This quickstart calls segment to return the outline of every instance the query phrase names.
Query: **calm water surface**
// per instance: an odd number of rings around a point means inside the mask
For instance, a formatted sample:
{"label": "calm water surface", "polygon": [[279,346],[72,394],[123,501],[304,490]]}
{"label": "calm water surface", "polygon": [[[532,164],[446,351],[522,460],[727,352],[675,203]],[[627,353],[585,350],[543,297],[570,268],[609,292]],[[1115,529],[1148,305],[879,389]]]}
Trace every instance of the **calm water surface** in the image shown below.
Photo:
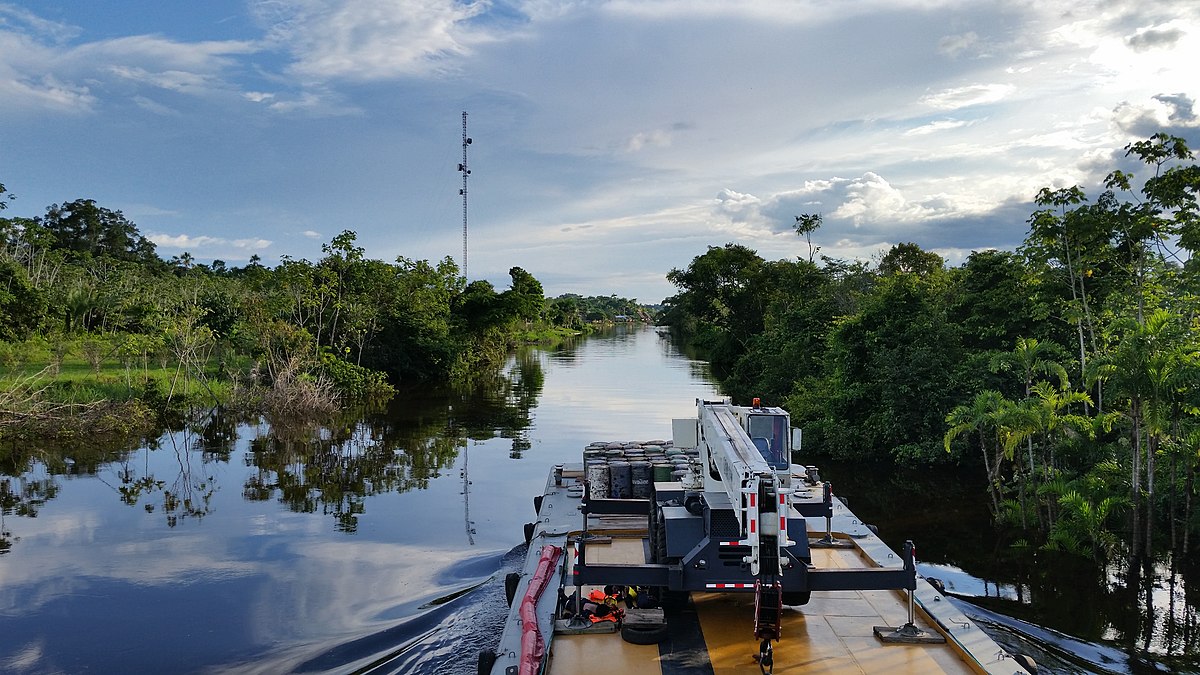
{"label": "calm water surface", "polygon": [[[424,389],[402,393],[387,410],[325,429],[289,429],[240,425],[211,414],[138,450],[13,448],[14,458],[0,466],[0,673],[243,672],[395,672],[474,673],[478,650],[495,646],[506,612],[502,579],[523,558],[522,531],[551,464],[578,460],[583,446],[594,440],[645,440],[670,437],[670,418],[694,415],[694,399],[718,395],[703,364],[682,354],[651,328],[619,330],[553,350],[527,350],[516,356],[502,372],[467,390]],[[1058,574],[1008,563],[986,525],[979,488],[955,471],[901,475],[890,469],[830,465],[826,471],[859,515],[877,524],[890,544],[916,539],[925,575],[938,576],[963,595],[980,596],[989,609],[967,607],[999,639],[1039,656],[1055,673],[1192,670],[1189,659],[1131,659],[1120,646],[1135,644],[1144,621],[1121,622],[1123,607],[1142,607],[1136,599],[1115,599],[1111,608],[1093,598],[1105,580],[1090,579],[1063,591],[1079,574],[1055,564]],[[1169,571],[1148,592],[1179,599],[1163,629],[1177,634],[1146,641],[1177,654],[1195,654],[1196,601],[1174,588]],[[1042,624],[1086,639],[1077,641]]]}

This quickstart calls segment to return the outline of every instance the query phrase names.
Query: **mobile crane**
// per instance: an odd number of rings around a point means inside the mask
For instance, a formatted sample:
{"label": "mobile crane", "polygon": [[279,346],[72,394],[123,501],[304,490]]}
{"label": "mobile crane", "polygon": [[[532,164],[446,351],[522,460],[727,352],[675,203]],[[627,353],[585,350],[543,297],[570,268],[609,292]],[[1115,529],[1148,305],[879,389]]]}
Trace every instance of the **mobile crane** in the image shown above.
{"label": "mobile crane", "polygon": [[[752,406],[736,406],[727,401],[697,400],[697,418],[672,420],[673,441],[676,448],[698,450],[698,456],[679,482],[655,483],[651,499],[594,499],[586,490],[580,510],[586,514],[646,515],[649,556],[644,564],[587,563],[585,532],[575,565],[575,584],[646,586],[670,591],[747,592],[755,593],[754,635],[760,642],[758,661],[764,673],[772,670],[772,642],[781,638],[780,623],[784,605],[805,605],[814,591],[916,589],[916,574],[911,542],[905,543],[902,568],[819,569],[813,566],[810,547],[843,545],[832,537],[833,498],[830,484],[820,482],[816,471],[791,465],[791,451],[799,448],[800,432],[791,428],[788,412],[776,407],[764,407],[756,398]],[[806,517],[826,519],[826,538],[809,540]]]}

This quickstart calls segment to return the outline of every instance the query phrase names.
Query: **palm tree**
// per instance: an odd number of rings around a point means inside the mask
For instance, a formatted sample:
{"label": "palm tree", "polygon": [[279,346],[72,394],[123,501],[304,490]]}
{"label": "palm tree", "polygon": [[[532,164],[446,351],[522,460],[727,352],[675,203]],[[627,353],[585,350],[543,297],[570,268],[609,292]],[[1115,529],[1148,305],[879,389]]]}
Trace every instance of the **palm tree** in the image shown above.
{"label": "palm tree", "polygon": [[[991,361],[992,371],[1015,370],[1023,379],[1025,398],[1032,396],[1035,377],[1039,374],[1056,377],[1061,389],[1066,389],[1069,385],[1066,370],[1058,362],[1046,358],[1053,348],[1053,344],[1040,342],[1036,338],[1017,338],[1014,350],[1008,353],[997,354]],[[1029,443],[1029,453],[1030,473],[1034,471],[1032,448],[1032,439]]]}
{"label": "palm tree", "polygon": [[[1152,543],[1155,488],[1155,461],[1161,440],[1170,435],[1175,408],[1188,384],[1196,381],[1198,362],[1196,347],[1178,316],[1160,308],[1145,317],[1144,322],[1126,318],[1113,324],[1116,346],[1113,351],[1094,360],[1089,369],[1089,377],[1094,381],[1106,382],[1130,401],[1126,416],[1130,420],[1132,441],[1131,500],[1133,507],[1133,551],[1139,553],[1139,515],[1144,501],[1146,508],[1145,546],[1148,551]],[[1145,493],[1143,501],[1143,474],[1145,478]]]}
{"label": "palm tree", "polygon": [[[951,426],[944,436],[944,447],[949,452],[952,441],[963,433],[978,432],[980,448],[987,476],[989,493],[993,519],[999,514],[1000,492],[1000,478],[1002,454],[1002,445],[999,438],[1003,416],[1007,408],[1011,408],[1013,404],[995,390],[985,390],[977,394],[969,405],[960,405],[951,410],[945,421]],[[993,440],[994,459],[989,452],[989,437]]]}

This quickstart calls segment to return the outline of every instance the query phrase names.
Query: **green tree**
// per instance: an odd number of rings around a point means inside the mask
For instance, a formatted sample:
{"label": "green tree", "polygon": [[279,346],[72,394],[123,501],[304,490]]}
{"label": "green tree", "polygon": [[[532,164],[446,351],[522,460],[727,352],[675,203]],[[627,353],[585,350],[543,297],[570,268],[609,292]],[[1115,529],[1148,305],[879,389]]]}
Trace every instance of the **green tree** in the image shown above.
{"label": "green tree", "polygon": [[[1068,385],[1068,376],[1065,369],[1056,361],[1048,358],[1056,353],[1056,346],[1051,343],[1040,342],[1033,338],[1019,338],[1012,352],[996,354],[992,360],[992,369],[998,371],[1014,370],[1018,375],[1023,385],[1025,398],[1029,399],[1034,391],[1035,381],[1038,375],[1055,376],[1060,387],[1065,389]],[[1028,450],[1029,476],[1034,476],[1035,471],[1032,438],[1028,438]]]}
{"label": "green tree", "polygon": [[814,248],[811,239],[811,234],[817,230],[822,224],[823,220],[821,214],[802,214],[795,217],[795,223],[794,228],[798,236],[804,236],[809,250],[808,263],[813,263],[814,254],[821,250],[819,246]]}
{"label": "green tree", "polygon": [[967,433],[977,433],[979,440],[979,446],[987,478],[990,507],[993,518],[997,517],[1000,511],[1000,500],[1002,495],[1001,476],[1005,445],[1001,437],[1007,430],[1004,423],[1014,405],[996,390],[978,392],[970,404],[955,406],[945,418],[949,427],[943,439],[945,450],[950,453],[952,442],[960,435]]}
{"label": "green tree", "polygon": [[45,296],[30,282],[24,269],[12,260],[0,259],[0,341],[14,342],[26,339],[36,330],[45,315],[47,304]]}
{"label": "green tree", "polygon": [[962,360],[957,332],[946,316],[947,275],[943,272],[924,278],[914,273],[898,273],[881,279],[874,293],[863,299],[860,311],[837,322],[830,335],[826,363],[830,397],[821,427],[829,439],[830,452],[847,457],[860,458],[889,456],[897,460],[936,461],[946,455],[941,450],[945,419],[959,395],[953,376]]}
{"label": "green tree", "polygon": [[516,319],[525,321],[527,324],[539,318],[544,308],[545,302],[543,289],[541,283],[529,273],[520,267],[512,267],[509,272],[511,280],[510,288],[501,294],[501,301],[507,309],[508,313]]}
{"label": "green tree", "polygon": [[[1149,551],[1152,545],[1155,497],[1155,461],[1163,441],[1171,432],[1174,426],[1172,419],[1178,412],[1177,404],[1196,383],[1198,351],[1194,339],[1182,323],[1181,318],[1160,308],[1146,316],[1143,323],[1131,318],[1118,321],[1113,328],[1113,349],[1093,361],[1089,374],[1094,380],[1105,382],[1128,406],[1122,411],[1130,424],[1131,458],[1131,501],[1133,508],[1133,551]],[[1143,513],[1145,526],[1144,546],[1140,538]]]}
{"label": "green tree", "polygon": [[137,227],[120,212],[98,206],[94,200],[78,199],[61,205],[51,205],[39,222],[51,235],[54,247],[62,249],[74,256],[105,257],[156,266],[161,264],[155,253],[155,245],[139,233]]}
{"label": "green tree", "polygon": [[709,247],[707,252],[695,258],[686,270],[672,269],[666,278],[681,291],[665,301],[667,308],[664,318],[668,324],[697,344],[709,350],[710,361],[719,372],[726,372],[745,350],[751,337],[762,331],[764,308],[763,288],[758,284],[765,263],[753,250],[741,245],[729,243],[723,247]]}

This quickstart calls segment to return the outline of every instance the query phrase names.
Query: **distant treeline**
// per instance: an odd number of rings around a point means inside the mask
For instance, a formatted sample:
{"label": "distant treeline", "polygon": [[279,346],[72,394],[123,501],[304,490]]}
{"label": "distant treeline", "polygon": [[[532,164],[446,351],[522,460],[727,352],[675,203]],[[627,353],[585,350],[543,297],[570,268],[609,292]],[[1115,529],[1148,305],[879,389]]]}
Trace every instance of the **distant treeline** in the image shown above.
{"label": "distant treeline", "polygon": [[[743,402],[755,396],[786,407],[805,432],[805,452],[847,459],[913,463],[953,461],[972,466],[987,478],[987,499],[998,520],[1020,529],[1023,542],[1103,557],[1119,543],[1112,530],[1125,530],[1134,555],[1163,542],[1184,554],[1195,547],[1200,521],[1194,508],[1200,464],[1200,296],[1195,255],[1200,245],[1200,171],[1183,139],[1160,134],[1126,147],[1126,156],[1140,164],[1136,175],[1114,169],[1100,194],[1091,198],[1079,187],[1042,189],[1032,206],[1027,238],[1017,251],[977,250],[959,267],[947,268],[943,259],[911,242],[895,246],[873,264],[811,256],[770,262],[740,244],[713,247],[667,277],[680,291],[666,301],[662,322],[708,353],[726,391]],[[820,225],[820,214],[797,215],[797,234],[807,237]]]}
{"label": "distant treeline", "polygon": [[[196,377],[248,379],[251,383],[269,386],[284,374],[297,383],[323,377],[345,398],[384,393],[397,381],[451,380],[503,362],[514,343],[557,339],[600,322],[652,317],[634,301],[611,297],[564,296],[547,301],[540,282],[520,266],[510,269],[511,286],[501,291],[485,280],[468,282],[450,257],[435,263],[401,257],[389,262],[368,258],[351,231],[343,231],[322,247],[323,257],[315,262],[283,256],[279,265],[269,269],[254,255],[245,266],[196,262],[188,252],[164,261],[131,220],[86,198],[51,206],[38,218],[0,218],[0,373],[12,377],[33,365],[55,365],[74,357],[96,361],[121,360],[130,369],[148,374],[150,362],[182,364]],[[4,185],[0,185],[0,207],[6,206]]]}

